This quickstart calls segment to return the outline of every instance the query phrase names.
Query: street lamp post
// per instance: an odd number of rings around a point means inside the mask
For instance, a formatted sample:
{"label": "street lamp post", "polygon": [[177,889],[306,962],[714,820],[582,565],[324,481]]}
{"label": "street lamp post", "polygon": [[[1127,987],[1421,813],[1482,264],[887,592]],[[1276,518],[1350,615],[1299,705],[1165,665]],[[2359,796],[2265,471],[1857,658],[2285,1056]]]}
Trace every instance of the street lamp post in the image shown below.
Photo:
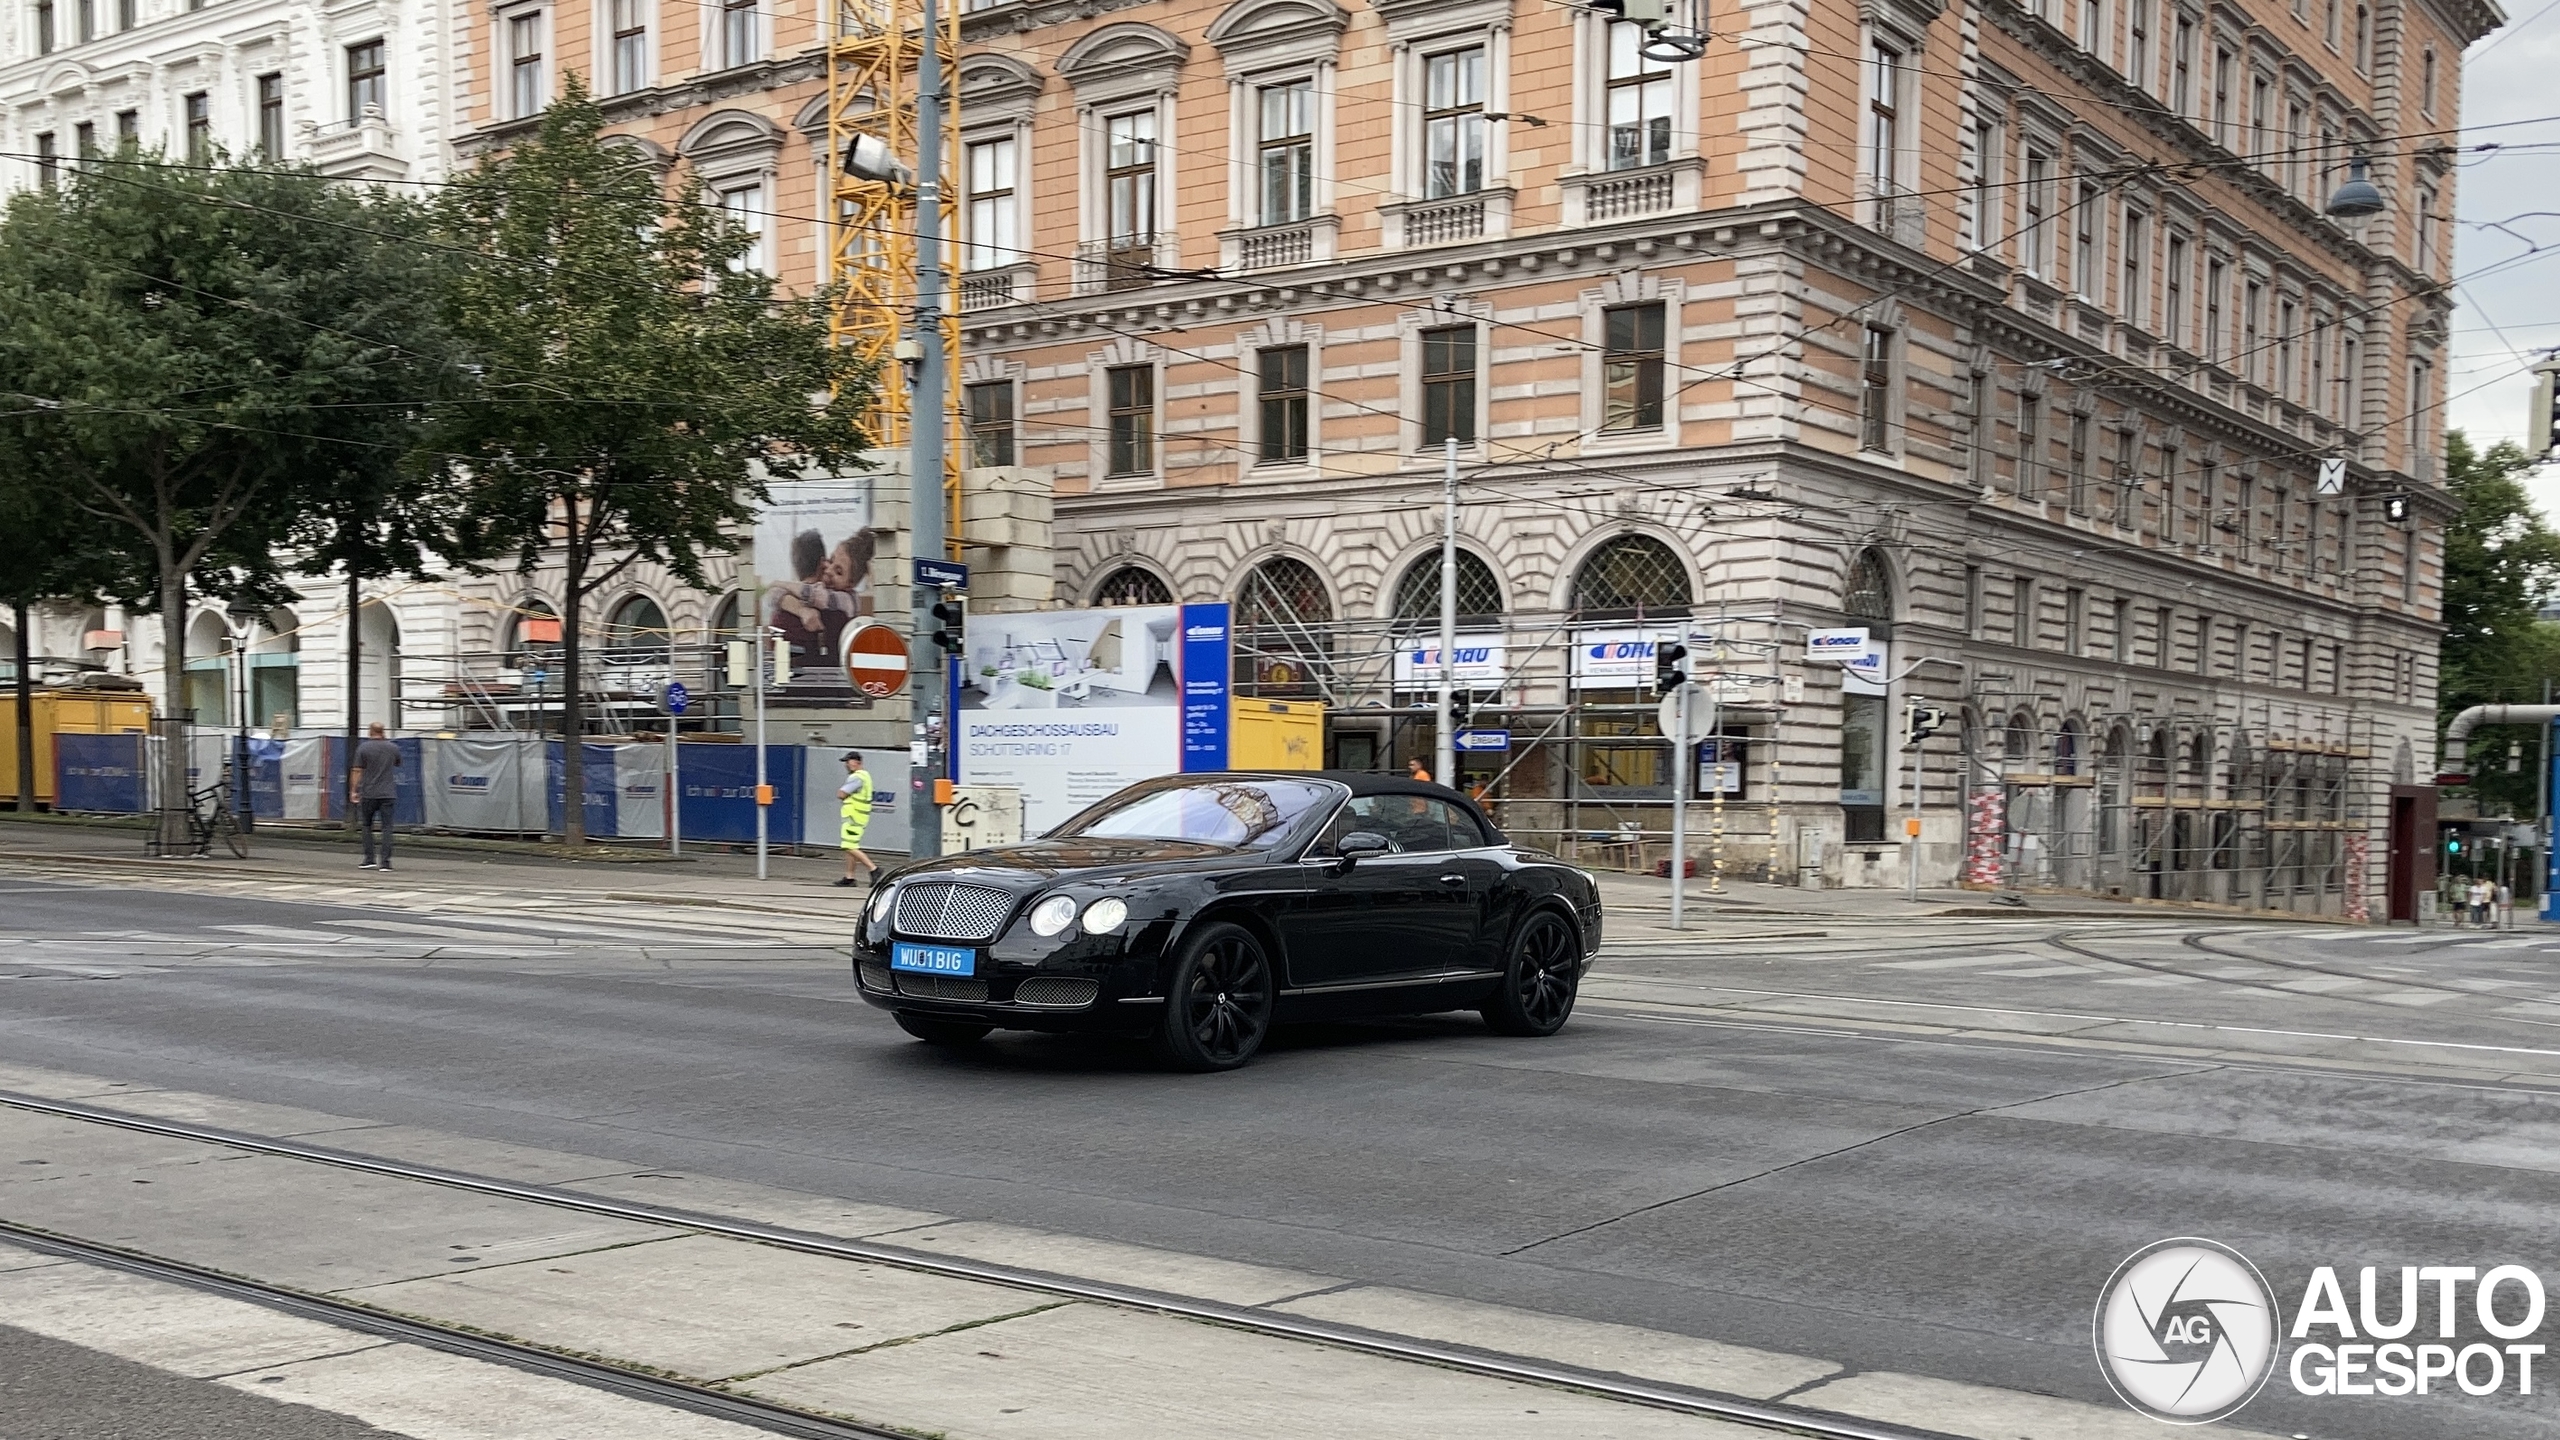
{"label": "street lamp post", "polygon": [[260,612],[254,607],[234,603],[226,612],[234,627],[232,645],[238,673],[235,692],[237,697],[236,726],[229,769],[232,784],[231,805],[244,832],[253,828],[254,811],[249,798],[248,738],[252,687],[252,645]]}

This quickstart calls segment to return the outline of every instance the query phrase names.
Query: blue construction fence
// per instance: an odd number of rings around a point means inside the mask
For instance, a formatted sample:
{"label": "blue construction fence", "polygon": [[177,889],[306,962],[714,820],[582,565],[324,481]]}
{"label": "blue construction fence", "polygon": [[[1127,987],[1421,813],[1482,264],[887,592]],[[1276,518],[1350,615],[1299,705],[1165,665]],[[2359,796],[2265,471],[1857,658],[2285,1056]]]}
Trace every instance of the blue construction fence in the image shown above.
{"label": "blue construction fence", "polygon": [[[481,834],[558,834],[566,817],[564,742],[544,736],[402,737],[393,819],[399,826]],[[249,803],[257,820],[284,823],[341,821],[347,813],[345,737],[313,734],[282,739],[253,735],[246,741]],[[587,835],[600,838],[665,840],[670,799],[669,750],[664,743],[588,742],[583,745],[581,800]],[[55,745],[57,811],[138,815],[155,807],[160,741],[151,736],[61,734]],[[751,843],[756,833],[756,749],[752,745],[687,742],[676,746],[674,797],[683,840]],[[840,837],[835,792],[844,770],[832,747],[768,746],[764,766],[776,800],[767,816],[771,841],[833,847]],[[189,788],[209,787],[224,775],[238,736],[207,732],[189,740]],[[898,789],[875,775],[875,821],[897,813]]]}

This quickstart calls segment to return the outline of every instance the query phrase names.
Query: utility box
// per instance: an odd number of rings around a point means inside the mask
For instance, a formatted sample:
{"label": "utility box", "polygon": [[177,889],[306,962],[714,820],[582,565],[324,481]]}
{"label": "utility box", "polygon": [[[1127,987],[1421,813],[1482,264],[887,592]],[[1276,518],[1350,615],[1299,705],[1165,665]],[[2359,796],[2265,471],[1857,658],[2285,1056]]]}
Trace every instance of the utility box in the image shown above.
{"label": "utility box", "polygon": [[1020,788],[1004,786],[956,786],[951,803],[942,810],[942,841],[946,853],[1020,844],[1024,839]]}
{"label": "utility box", "polygon": [[[32,694],[36,800],[49,807],[55,798],[56,767],[54,737],[58,734],[142,734],[150,731],[151,701],[140,691],[92,689],[43,689]],[[14,690],[0,687],[0,801],[15,803],[19,778],[17,758],[17,702]]]}
{"label": "utility box", "polygon": [[1324,764],[1324,706],[1319,702],[1284,702],[1238,698],[1232,702],[1229,742],[1229,766],[1238,770],[1319,770]]}

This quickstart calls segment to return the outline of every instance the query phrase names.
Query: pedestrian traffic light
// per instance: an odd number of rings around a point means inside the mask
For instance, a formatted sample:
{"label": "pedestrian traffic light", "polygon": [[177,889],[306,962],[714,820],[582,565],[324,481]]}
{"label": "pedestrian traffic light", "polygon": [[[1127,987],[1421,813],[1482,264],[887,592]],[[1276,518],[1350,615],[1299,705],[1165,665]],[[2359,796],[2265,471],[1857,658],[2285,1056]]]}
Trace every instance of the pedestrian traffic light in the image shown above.
{"label": "pedestrian traffic light", "polygon": [[1910,742],[1914,744],[1939,732],[1947,722],[1947,712],[1941,707],[1914,703],[1908,708],[1907,729]]}
{"label": "pedestrian traffic light", "polygon": [[1655,654],[1656,664],[1656,691],[1659,696],[1667,697],[1687,681],[1684,663],[1688,654],[1685,645],[1675,641],[1658,643]]}
{"label": "pedestrian traffic light", "polygon": [[942,598],[931,607],[930,613],[936,625],[932,635],[933,642],[946,652],[956,654],[963,650],[966,608],[965,598],[955,591],[945,591]]}
{"label": "pedestrian traffic light", "polygon": [[2463,845],[2463,838],[2458,833],[2447,836],[2447,853],[2452,856],[2458,856],[2462,853]]}

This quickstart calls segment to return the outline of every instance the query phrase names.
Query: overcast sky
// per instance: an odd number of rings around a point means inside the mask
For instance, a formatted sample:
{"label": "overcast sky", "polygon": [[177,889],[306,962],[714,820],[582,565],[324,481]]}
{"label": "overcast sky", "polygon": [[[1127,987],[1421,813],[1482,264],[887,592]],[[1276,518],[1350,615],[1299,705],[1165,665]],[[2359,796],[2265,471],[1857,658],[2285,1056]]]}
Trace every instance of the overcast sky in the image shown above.
{"label": "overcast sky", "polygon": [[[2456,277],[2497,271],[2457,286],[2448,423],[2481,443],[2522,438],[2533,382],[2522,372],[2541,348],[2560,346],[2560,82],[2560,0],[2500,0],[2510,13],[2508,23],[2475,45],[2465,59],[2463,145],[2499,144],[2502,149],[2459,157]],[[2560,464],[2542,467],[2535,489],[2544,512],[2560,518]]]}

